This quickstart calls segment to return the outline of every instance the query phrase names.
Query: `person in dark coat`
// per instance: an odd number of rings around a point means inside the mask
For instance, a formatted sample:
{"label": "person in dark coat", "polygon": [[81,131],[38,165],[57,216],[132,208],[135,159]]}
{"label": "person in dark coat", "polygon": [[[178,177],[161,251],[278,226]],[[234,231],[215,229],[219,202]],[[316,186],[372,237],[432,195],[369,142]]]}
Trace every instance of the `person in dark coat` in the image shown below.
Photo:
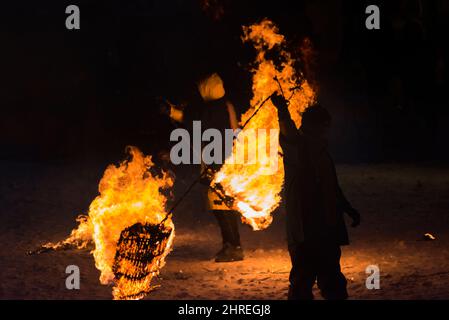
{"label": "person in dark coat", "polygon": [[329,130],[331,118],[327,110],[317,104],[308,108],[303,114],[301,128],[297,129],[289,114],[287,101],[282,96],[273,96],[272,101],[278,110],[280,129],[280,143],[283,150],[285,174],[284,196],[286,201],[288,246],[292,265],[288,298],[294,300],[303,300],[313,299],[312,289],[316,281],[322,295],[326,299],[346,299],[348,295],[346,289],[347,281],[340,268],[341,246],[349,244],[348,236],[343,216],[345,212],[353,219],[353,228],[360,224],[360,215],[351,205],[345,197],[339,185],[334,163],[327,150],[326,132]]}
{"label": "person in dark coat", "polygon": [[[197,86],[194,97],[190,98],[191,104],[187,109],[186,112],[177,109],[173,107],[169,110],[170,117],[177,122],[183,122],[188,128],[196,120],[200,120],[201,124],[202,130],[213,129],[219,130],[222,136],[225,137],[225,129],[231,129],[235,130],[239,128],[236,111],[234,106],[226,94],[223,80],[218,73],[211,73],[202,77]],[[208,210],[211,211],[216,218],[221,232],[222,240],[222,247],[215,257],[215,262],[232,262],[244,260],[244,253],[241,245],[239,229],[240,216],[239,212],[228,207],[226,203],[210,188],[207,188],[207,195],[208,200],[207,204]],[[202,162],[201,173],[205,173],[204,170],[218,171],[229,155],[225,153],[225,145],[223,142],[220,162],[207,165]],[[209,187],[213,177],[207,174],[202,180],[203,184]],[[187,110],[192,109],[196,106],[198,110]]]}
{"label": "person in dark coat", "polygon": [[[216,129],[220,131],[223,137],[225,137],[225,129],[231,129],[235,130],[239,128],[236,112],[234,106],[227,96],[223,81],[217,73],[213,73],[203,78],[198,85],[198,90],[204,103],[201,114],[201,118],[203,130],[212,129]],[[215,262],[229,262],[240,261],[244,259],[244,255],[240,240],[239,225],[240,213],[230,208],[209,188],[207,193],[208,201],[208,209],[213,213],[217,220],[222,236],[222,249],[215,255]],[[223,143],[222,148],[222,158],[219,164],[213,164],[206,166],[216,172],[217,172],[228,156],[225,151],[225,146]],[[211,181],[207,178],[205,185],[209,186]],[[204,171],[206,165],[202,165]]]}

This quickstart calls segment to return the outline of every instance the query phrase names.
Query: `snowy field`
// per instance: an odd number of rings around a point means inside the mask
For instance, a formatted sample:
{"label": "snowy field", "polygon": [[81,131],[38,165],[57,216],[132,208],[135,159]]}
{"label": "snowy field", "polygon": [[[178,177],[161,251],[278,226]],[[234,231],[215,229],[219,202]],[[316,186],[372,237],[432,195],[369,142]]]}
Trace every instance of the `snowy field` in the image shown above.
{"label": "snowy field", "polygon": [[[341,165],[337,167],[343,191],[362,215],[362,225],[356,229],[349,228],[352,245],[343,248],[342,267],[348,281],[350,299],[449,299],[449,167],[386,164],[382,165]],[[85,164],[27,164],[1,163],[0,175],[1,251],[0,299],[111,299],[111,287],[100,285],[99,273],[88,250],[74,250],[55,252],[29,257],[26,252],[48,241],[57,241],[64,238],[75,226],[75,217],[80,213],[86,212],[89,204],[97,194],[97,185],[105,167]],[[274,224],[265,231],[253,232],[246,226],[241,226],[242,241],[246,256],[244,262],[215,264],[213,257],[220,247],[219,231],[214,219],[204,210],[201,187],[197,187],[175,213],[176,236],[174,247],[160,275],[153,283],[159,286],[146,299],[286,299],[290,263],[287,251],[284,231],[285,215],[282,209],[275,212]],[[73,264],[79,266],[81,273],[81,290],[67,290],[65,286],[65,267]],[[369,290],[365,288],[366,268],[370,265],[378,265],[381,273],[380,290]],[[180,194],[193,177],[193,172],[180,172],[177,177],[176,194]],[[438,239],[434,241],[423,241],[422,236],[429,231]]]}

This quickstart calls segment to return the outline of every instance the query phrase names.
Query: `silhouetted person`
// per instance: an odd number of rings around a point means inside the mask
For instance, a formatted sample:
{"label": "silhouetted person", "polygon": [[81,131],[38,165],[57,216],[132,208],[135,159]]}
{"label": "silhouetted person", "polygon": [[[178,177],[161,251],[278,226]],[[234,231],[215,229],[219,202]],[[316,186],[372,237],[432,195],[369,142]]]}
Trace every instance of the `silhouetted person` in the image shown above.
{"label": "silhouetted person", "polygon": [[[202,130],[213,129],[219,130],[223,137],[225,137],[225,129],[232,129],[236,130],[239,126],[235,109],[233,105],[227,97],[223,81],[217,73],[212,73],[204,77],[198,82],[197,89],[199,96],[195,103],[200,106],[198,112],[189,111],[187,106],[185,113],[172,107],[170,111],[170,117],[177,122],[183,122],[189,127],[193,120],[200,120],[201,124]],[[208,202],[207,205],[209,210],[213,213],[216,218],[221,231],[223,247],[216,255],[215,262],[229,262],[240,261],[244,259],[244,255],[240,240],[239,227],[240,214],[236,211],[231,209],[219,198],[215,192],[208,188],[207,193]],[[218,171],[227,157],[225,153],[225,145],[224,143],[220,162],[208,165],[202,164],[202,174],[207,168],[214,172]],[[213,174],[211,175],[206,175],[202,182],[209,188]]]}
{"label": "silhouetted person", "polygon": [[348,295],[346,289],[347,281],[340,268],[341,246],[349,244],[348,236],[344,220],[343,213],[348,213],[352,218],[354,227],[360,224],[360,215],[345,198],[339,185],[334,164],[327,150],[326,134],[330,127],[331,117],[325,109],[318,105],[311,106],[303,113],[301,129],[297,130],[290,116],[286,100],[280,96],[272,97],[273,104],[278,108],[280,128],[280,143],[284,153],[285,177],[286,181],[284,189],[286,202],[287,220],[287,232],[289,251],[291,257],[292,267],[290,275],[289,299],[313,299],[312,289],[316,281],[323,297],[327,299],[346,299]]}

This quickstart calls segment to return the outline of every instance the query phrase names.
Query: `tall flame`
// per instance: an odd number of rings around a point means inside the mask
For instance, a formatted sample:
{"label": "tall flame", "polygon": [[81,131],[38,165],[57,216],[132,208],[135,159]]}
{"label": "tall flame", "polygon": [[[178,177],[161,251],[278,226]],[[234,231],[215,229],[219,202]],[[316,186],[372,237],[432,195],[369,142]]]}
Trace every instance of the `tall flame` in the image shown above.
{"label": "tall flame", "polygon": [[140,284],[140,288],[131,288],[136,283],[125,283],[125,279],[116,279],[114,271],[114,265],[118,249],[117,245],[123,230],[137,224],[146,225],[160,225],[166,216],[165,207],[167,199],[160,189],[166,189],[173,186],[173,179],[165,172],[159,177],[149,171],[154,165],[150,156],[145,156],[135,147],[127,147],[132,159],[121,162],[119,166],[111,165],[107,167],[99,184],[100,195],[96,197],[90,205],[88,215],[78,217],[79,225],[66,240],[54,245],[50,244],[46,245],[55,248],[75,243],[79,248],[86,246],[92,240],[95,246],[92,252],[95,259],[95,266],[101,271],[100,280],[102,284],[116,284],[113,290],[114,298],[126,297],[134,292],[149,291],[150,280],[164,264],[165,256],[169,253],[174,235],[174,228],[171,218],[166,219],[162,224],[162,228],[169,230],[169,236],[163,247],[162,252],[153,262],[155,266],[148,266],[147,270],[151,270],[151,276],[147,278],[145,282]]}
{"label": "tall flame", "polygon": [[[241,41],[251,43],[257,51],[255,66],[252,71],[253,75],[253,95],[250,108],[242,115],[241,124],[245,123],[255,112],[259,104],[274,93],[280,91],[279,85],[288,100],[290,98],[289,112],[297,127],[301,125],[301,113],[315,101],[315,93],[309,84],[295,68],[296,61],[287,50],[285,37],[279,31],[275,24],[267,19],[260,22],[243,28],[244,33]],[[267,159],[259,156],[255,164],[233,164],[227,159],[221,169],[216,175],[211,184],[221,184],[227,195],[235,199],[236,208],[242,215],[242,220],[256,230],[266,229],[272,222],[271,213],[278,207],[281,200],[280,194],[284,179],[283,161],[278,153],[278,169],[275,174],[265,175],[263,170],[267,165]],[[251,129],[279,129],[277,111],[269,99],[250,121],[244,130]],[[242,147],[249,152],[258,148],[250,148],[248,144],[257,143],[257,139],[235,139],[235,148]],[[278,54],[275,62],[267,56],[274,52]],[[297,88],[296,92],[291,90]],[[244,143],[248,143],[245,148]]]}

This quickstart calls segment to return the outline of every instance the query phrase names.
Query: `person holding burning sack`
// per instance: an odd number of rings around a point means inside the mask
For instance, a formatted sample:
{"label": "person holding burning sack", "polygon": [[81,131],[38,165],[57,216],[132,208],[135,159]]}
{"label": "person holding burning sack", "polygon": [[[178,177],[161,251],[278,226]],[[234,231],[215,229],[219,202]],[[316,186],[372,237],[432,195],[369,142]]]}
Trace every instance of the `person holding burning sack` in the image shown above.
{"label": "person holding burning sack", "polygon": [[[212,129],[218,129],[224,138],[226,129],[231,129],[235,130],[239,128],[236,112],[234,106],[226,96],[226,92],[222,78],[216,73],[210,73],[205,76],[200,77],[194,97],[188,100],[191,100],[188,107],[183,111],[171,106],[168,112],[173,121],[179,122],[183,122],[188,128],[194,120],[201,120],[201,125],[203,130]],[[202,162],[201,169],[202,183],[208,187],[207,194],[207,208],[213,213],[216,218],[221,231],[223,247],[216,255],[215,262],[231,262],[244,260],[244,256],[240,241],[239,226],[240,213],[234,210],[209,187],[214,175],[220,168],[227,156],[225,152],[225,145],[223,145],[220,162],[207,165]]]}
{"label": "person holding burning sack", "polygon": [[290,282],[288,298],[292,300],[308,300],[314,298],[312,289],[316,281],[323,298],[334,300],[347,299],[348,295],[346,287],[347,281],[340,268],[341,246],[349,244],[348,235],[343,216],[345,212],[353,219],[352,227],[360,225],[360,215],[351,205],[345,197],[339,185],[334,163],[327,150],[327,142],[326,135],[331,125],[331,118],[327,110],[317,104],[309,107],[302,115],[302,124],[299,131],[290,116],[288,109],[288,102],[281,96],[276,95],[271,98],[278,111],[280,130],[280,144],[284,153],[285,183],[284,188],[287,216],[287,230],[288,246],[292,264],[289,280]]}

